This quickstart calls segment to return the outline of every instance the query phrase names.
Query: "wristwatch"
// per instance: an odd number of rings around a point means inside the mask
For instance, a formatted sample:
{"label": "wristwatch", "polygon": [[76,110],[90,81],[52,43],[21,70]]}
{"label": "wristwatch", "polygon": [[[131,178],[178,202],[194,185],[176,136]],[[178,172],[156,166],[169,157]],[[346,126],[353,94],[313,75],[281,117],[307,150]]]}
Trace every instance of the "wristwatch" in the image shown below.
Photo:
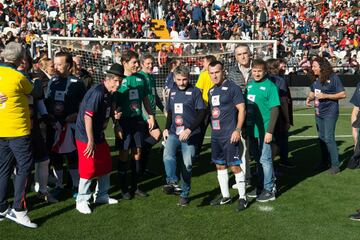
{"label": "wristwatch", "polygon": [[235,131],[239,132],[240,134],[241,132],[241,128],[236,128]]}

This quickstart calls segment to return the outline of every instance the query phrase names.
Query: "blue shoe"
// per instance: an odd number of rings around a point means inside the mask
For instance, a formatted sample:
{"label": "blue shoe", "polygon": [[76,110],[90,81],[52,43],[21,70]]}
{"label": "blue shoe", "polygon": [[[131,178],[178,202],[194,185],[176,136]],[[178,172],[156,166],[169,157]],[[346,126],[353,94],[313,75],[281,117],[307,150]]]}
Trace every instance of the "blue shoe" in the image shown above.
{"label": "blue shoe", "polygon": [[72,190],[72,196],[75,200],[77,198],[78,194],[78,188],[77,187],[73,187]]}

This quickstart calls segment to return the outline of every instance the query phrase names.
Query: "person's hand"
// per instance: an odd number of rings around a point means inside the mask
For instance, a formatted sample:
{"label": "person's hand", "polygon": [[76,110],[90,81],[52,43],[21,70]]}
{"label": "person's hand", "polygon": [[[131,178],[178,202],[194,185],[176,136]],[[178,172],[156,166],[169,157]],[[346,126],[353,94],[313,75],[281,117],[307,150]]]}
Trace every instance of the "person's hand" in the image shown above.
{"label": "person's hand", "polygon": [[86,148],[83,153],[84,153],[84,156],[88,158],[90,157],[94,158],[95,149],[95,145],[93,141],[88,141],[87,147]]}
{"label": "person's hand", "polygon": [[118,136],[122,141],[124,136],[123,130],[121,126],[118,126],[116,130],[116,132]]}
{"label": "person's hand", "polygon": [[180,133],[179,138],[179,140],[184,142],[187,141],[191,133],[191,130],[188,128],[186,129]]}
{"label": "person's hand", "polygon": [[75,114],[72,114],[66,117],[65,121],[69,123],[73,123],[76,122],[77,117],[77,113],[73,113]]}
{"label": "person's hand", "polygon": [[306,106],[308,107],[312,107],[311,104],[311,102],[314,100],[311,100],[308,96],[306,99]]}
{"label": "person's hand", "polygon": [[239,142],[241,138],[241,134],[240,131],[236,130],[234,131],[233,132],[230,139],[230,143],[233,144]]}
{"label": "person's hand", "polygon": [[1,93],[0,94],[0,104],[2,104],[6,102],[8,98],[5,94]]}
{"label": "person's hand", "polygon": [[164,129],[163,134],[162,134],[165,141],[167,141],[168,137],[169,137],[169,133],[167,129]]}
{"label": "person's hand", "polygon": [[271,143],[272,139],[272,134],[270,133],[266,133],[264,138],[264,142],[268,144]]}
{"label": "person's hand", "polygon": [[120,120],[122,113],[123,112],[119,112],[115,110],[114,113],[114,117],[116,120]]}
{"label": "person's hand", "polygon": [[154,116],[150,115],[148,120],[147,120],[149,128],[149,131],[153,130],[153,129],[155,125],[155,121]]}
{"label": "person's hand", "polygon": [[323,93],[318,93],[315,95],[319,100],[326,99],[328,97],[327,94]]}

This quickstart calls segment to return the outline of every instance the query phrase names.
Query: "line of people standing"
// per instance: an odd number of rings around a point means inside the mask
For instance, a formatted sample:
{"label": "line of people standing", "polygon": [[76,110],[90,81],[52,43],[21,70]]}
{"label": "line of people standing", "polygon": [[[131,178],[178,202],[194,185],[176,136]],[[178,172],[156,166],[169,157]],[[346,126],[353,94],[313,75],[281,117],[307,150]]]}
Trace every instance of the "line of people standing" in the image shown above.
{"label": "line of people standing", "polygon": [[[139,56],[133,51],[125,51],[121,58],[122,65],[114,64],[108,70],[104,81],[87,90],[83,81],[72,75],[73,59],[69,52],[59,52],[55,54],[53,72],[50,59],[43,60],[42,78],[34,81],[28,78],[30,61],[21,45],[12,43],[7,45],[2,55],[5,61],[0,82],[0,121],[9,128],[2,130],[0,137],[0,160],[5,161],[0,170],[0,220],[7,218],[25,226],[35,228],[36,224],[31,222],[27,215],[25,200],[25,189],[34,158],[38,159],[35,170],[36,179],[41,182],[39,194],[46,202],[56,202],[63,190],[63,164],[66,157],[73,188],[73,196],[76,200],[76,209],[83,214],[90,214],[91,180],[97,177],[97,185],[93,199],[94,203],[115,204],[119,201],[108,196],[112,163],[104,132],[111,117],[113,119],[116,146],[119,151],[118,177],[123,199],[129,200],[136,196],[145,198],[149,194],[139,188],[139,178],[146,170],[148,156],[151,149],[161,138],[161,131],[156,119],[156,105],[166,114],[166,123],[162,136],[166,139],[163,159],[166,175],[165,193],[180,193],[179,206],[188,206],[190,198],[192,164],[202,143],[207,126],[211,123],[211,160],[215,164],[221,195],[209,203],[214,206],[231,203],[228,168],[232,171],[235,177],[235,183],[232,187],[238,190],[239,197],[236,210],[241,211],[248,207],[247,197],[255,197],[259,203],[276,199],[276,181],[273,164],[275,150],[272,143],[277,143],[281,157],[280,162],[287,167],[295,167],[288,159],[288,129],[292,123],[290,90],[281,74],[281,62],[277,60],[265,61],[258,59],[251,60],[251,53],[248,45],[240,44],[235,50],[235,56],[238,63],[227,75],[222,64],[213,56],[205,56],[204,69],[196,86],[189,84],[189,70],[181,65],[173,69],[173,84],[168,83],[167,100],[165,109],[157,94],[154,78],[151,74],[155,59],[150,55]],[[324,137],[325,132],[334,131],[338,109],[337,100],[345,97],[344,89],[336,76],[323,70],[327,65],[319,59],[313,62],[313,71],[319,77],[312,86],[307,102],[315,100],[318,130],[324,159],[330,154],[332,166],[329,172],[337,174],[338,162],[333,145],[334,136]],[[15,200],[12,208],[8,208],[6,198],[7,183],[16,161],[27,161],[15,164]],[[47,126],[44,141],[39,120],[37,128],[37,135],[31,134],[30,118],[34,124],[34,116],[40,116]],[[49,159],[51,159],[56,180],[55,190],[50,194],[47,189]],[[249,164],[251,156],[257,161],[257,183],[252,185]],[[176,173],[176,154],[179,147],[184,158],[180,162],[181,188]],[[335,115],[329,130],[324,130],[329,123],[321,114],[325,110]],[[257,186],[246,195],[246,184]],[[131,171],[131,182],[128,184],[128,164]],[[18,115],[13,115],[6,111],[13,108]],[[13,119],[21,121],[15,126],[10,123]],[[30,113],[28,105],[33,105],[34,112]],[[38,103],[27,100],[31,95]],[[10,83],[17,79],[19,87]],[[9,56],[16,51],[16,57]]]}

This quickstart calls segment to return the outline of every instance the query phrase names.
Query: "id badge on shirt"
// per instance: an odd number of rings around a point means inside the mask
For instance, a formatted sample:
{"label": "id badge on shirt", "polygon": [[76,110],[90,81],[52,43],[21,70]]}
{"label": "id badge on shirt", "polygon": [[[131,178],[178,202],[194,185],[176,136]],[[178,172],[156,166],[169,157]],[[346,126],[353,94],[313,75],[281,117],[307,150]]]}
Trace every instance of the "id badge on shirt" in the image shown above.
{"label": "id badge on shirt", "polygon": [[174,106],[174,110],[175,114],[183,114],[183,103],[175,103]]}
{"label": "id badge on shirt", "polygon": [[134,100],[139,99],[139,96],[138,89],[132,89],[130,90],[129,91],[129,100]]}
{"label": "id badge on shirt", "polygon": [[220,121],[218,120],[212,120],[212,129],[215,130],[220,130],[221,129],[220,125]]}
{"label": "id badge on shirt", "polygon": [[250,94],[249,95],[248,93],[247,98],[250,102],[248,103],[254,103],[255,101],[256,95]]}
{"label": "id badge on shirt", "polygon": [[176,135],[180,135],[184,130],[184,126],[176,126]]}
{"label": "id badge on shirt", "polygon": [[55,95],[54,99],[55,101],[64,102],[65,100],[65,92],[63,91],[55,91]]}
{"label": "id badge on shirt", "polygon": [[220,104],[220,95],[214,95],[216,96],[212,96],[211,101],[212,105],[215,106],[219,106]]}

